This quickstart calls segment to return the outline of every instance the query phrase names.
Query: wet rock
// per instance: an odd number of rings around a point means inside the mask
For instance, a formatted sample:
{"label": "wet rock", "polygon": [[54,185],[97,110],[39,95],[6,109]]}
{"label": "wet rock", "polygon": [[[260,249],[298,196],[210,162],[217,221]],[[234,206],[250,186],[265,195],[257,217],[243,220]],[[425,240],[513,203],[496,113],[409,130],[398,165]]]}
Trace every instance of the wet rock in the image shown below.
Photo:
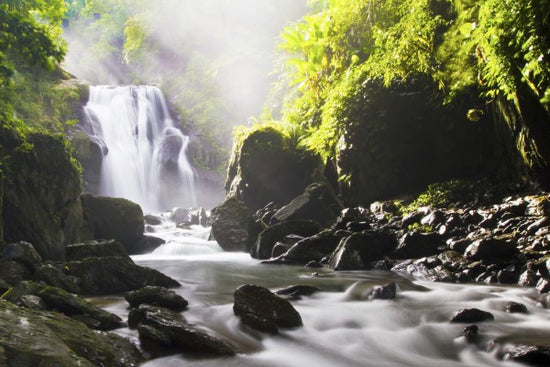
{"label": "wet rock", "polygon": [[254,245],[251,249],[250,252],[253,257],[260,259],[266,259],[270,257],[274,246],[277,242],[284,242],[285,237],[292,234],[308,237],[318,233],[322,230],[321,226],[316,222],[307,220],[296,220],[294,221],[288,221],[275,224],[264,229],[259,235]]}
{"label": "wet rock", "polygon": [[91,257],[78,261],[72,261],[67,263],[69,274],[80,279],[80,285],[83,293],[93,295],[100,295],[121,293],[142,288],[148,286],[176,287],[181,285],[177,281],[153,269],[136,265],[130,258],[114,257]]}
{"label": "wet rock", "polygon": [[93,227],[94,238],[103,239],[115,239],[121,242],[128,254],[136,254],[135,244],[143,237],[144,229],[144,217],[141,207],[137,204],[125,199],[118,198],[94,196],[89,194],[84,194],[81,198],[85,220]]}
{"label": "wet rock", "polygon": [[270,223],[275,223],[293,220],[312,220],[317,222],[324,226],[328,226],[332,224],[343,208],[343,206],[329,185],[322,183],[315,183],[308,186],[303,193],[295,198],[288,204],[284,206],[275,213],[271,219]]}
{"label": "wet rock", "polygon": [[158,225],[162,224],[163,221],[161,217],[154,215],[148,214],[144,216],[144,218],[145,224],[150,225]]}
{"label": "wet rock", "polygon": [[536,287],[536,289],[541,293],[546,293],[550,292],[550,280],[542,278],[537,282]]}
{"label": "wet rock", "polygon": [[141,254],[145,254],[153,252],[157,248],[165,243],[165,240],[154,236],[149,235],[145,235],[133,245],[135,255]]}
{"label": "wet rock", "polygon": [[19,242],[6,244],[2,253],[2,258],[9,261],[14,261],[19,262],[29,267],[30,270],[34,271],[42,262],[42,258],[35,249],[33,245],[27,242],[21,241]]}
{"label": "wet rock", "polygon": [[489,238],[485,238],[474,241],[466,250],[464,255],[470,260],[480,260],[486,263],[493,263],[505,260],[510,260],[516,258],[518,251],[515,245],[503,239]]}
{"label": "wet rock", "polygon": [[323,268],[323,266],[319,261],[315,261],[313,260],[309,262],[305,265],[305,268],[309,268],[314,269]]}
{"label": "wet rock", "polygon": [[178,227],[183,226],[188,226],[192,224],[191,213],[189,209],[183,208],[176,208],[170,213],[170,218]]}
{"label": "wet rock", "polygon": [[538,280],[539,282],[539,278],[536,271],[532,269],[526,269],[520,276],[518,282],[519,285],[525,287],[536,287]]}
{"label": "wet rock", "polygon": [[404,216],[403,215],[402,222],[403,226],[408,227],[406,226],[412,225],[416,223],[419,223],[426,214],[426,210],[416,210],[416,211],[409,213]]}
{"label": "wet rock", "polygon": [[248,251],[254,242],[259,231],[255,227],[251,212],[248,207],[234,197],[230,197],[212,210],[211,219],[212,231],[212,235],[221,247],[226,251]]}
{"label": "wet rock", "polygon": [[341,239],[341,235],[331,230],[325,230],[314,235],[303,239],[299,241],[279,257],[272,261],[276,263],[295,264],[306,264],[311,261],[319,261],[334,251],[338,245]]}
{"label": "wet rock", "polygon": [[513,284],[517,283],[520,275],[520,270],[522,269],[518,266],[513,265],[509,265],[503,269],[499,270],[496,275],[498,283],[505,284]]}
{"label": "wet rock", "polygon": [[160,307],[145,305],[141,305],[140,307],[131,311],[129,315],[129,325],[133,328],[137,327],[140,339],[142,343],[142,347],[156,355],[161,355],[175,353],[182,353],[203,356],[230,356],[235,354],[232,348],[226,343],[220,339],[216,338],[188,323],[182,315],[173,311]]}
{"label": "wet rock", "polygon": [[90,329],[80,322],[57,313],[35,310],[17,306],[0,299],[0,349],[3,350],[4,365],[11,366],[53,366],[66,367],[79,366],[88,367],[97,366],[130,367],[137,366],[143,361],[143,357],[131,342],[117,335],[94,331]]}
{"label": "wet rock", "polygon": [[279,290],[275,292],[276,295],[285,297],[292,300],[299,299],[304,296],[309,296],[313,294],[321,291],[321,289],[312,286],[302,285],[296,285]]}
{"label": "wet rock", "polygon": [[494,316],[491,313],[474,308],[469,309],[463,309],[458,311],[451,317],[450,322],[455,323],[475,323],[494,320]]}
{"label": "wet rock", "polygon": [[272,249],[271,258],[276,258],[282,255],[290,249],[290,245],[287,245],[283,243],[279,242],[277,242]]}
{"label": "wet rock", "polygon": [[388,284],[383,286],[379,286],[372,289],[368,297],[374,300],[377,299],[387,300],[396,298],[397,289],[397,286],[395,282],[392,282]]}
{"label": "wet rock", "polygon": [[396,259],[414,259],[433,255],[439,253],[439,247],[443,245],[444,242],[440,234],[435,232],[431,233],[409,232],[399,239],[399,243],[392,257]]}
{"label": "wet rock", "polygon": [[525,363],[532,366],[541,366],[541,367],[550,365],[550,347],[544,346],[518,346],[508,351],[505,355],[503,359],[510,360],[522,363]]}
{"label": "wet rock", "polygon": [[471,245],[473,241],[471,239],[465,238],[460,238],[456,239],[455,238],[447,240],[447,244],[451,250],[464,254],[467,248]]}
{"label": "wet rock", "polygon": [[66,274],[66,270],[63,265],[55,265],[50,263],[46,263],[36,269],[35,274],[35,280],[43,282],[48,285],[60,288],[72,293],[80,294],[81,290],[79,284],[80,280],[72,276]]}
{"label": "wet rock", "polygon": [[33,275],[30,269],[25,265],[19,262],[13,261],[0,261],[0,278],[4,281],[9,285],[15,285],[24,280],[29,280],[33,279]]}
{"label": "wet rock", "polygon": [[333,224],[331,228],[335,230],[340,230],[347,229],[348,223],[353,222],[364,222],[368,221],[368,218],[370,213],[368,209],[363,207],[357,206],[359,207],[344,208],[340,213]]}
{"label": "wet rock", "polygon": [[505,311],[509,313],[520,313],[527,314],[528,312],[527,307],[523,304],[522,304],[515,302],[509,302],[505,307]]}
{"label": "wet rock", "polygon": [[237,288],[234,293],[234,303],[233,310],[235,315],[241,318],[243,324],[260,331],[268,330],[273,331],[273,325],[277,328],[290,328],[302,326],[302,320],[300,315],[289,302],[274,294],[267,289],[256,285],[249,285],[243,285]]}
{"label": "wet rock", "polygon": [[479,327],[476,325],[471,325],[464,328],[463,333],[464,338],[465,338],[468,343],[477,343],[479,340]]}
{"label": "wet rock", "polygon": [[148,286],[138,290],[129,292],[125,294],[125,298],[131,307],[138,307],[142,304],[147,304],[166,308],[175,311],[182,311],[187,308],[188,302],[182,297],[173,291],[166,288],[155,286]]}
{"label": "wet rock", "polygon": [[392,252],[396,246],[396,241],[394,236],[385,232],[366,231],[364,232],[355,233],[348,237],[342,240],[331,256],[330,267],[336,270],[357,270],[367,268],[369,263],[381,259]]}
{"label": "wet rock", "polygon": [[112,239],[108,240],[94,240],[81,243],[68,245],[66,248],[66,256],[68,261],[75,261],[82,260],[89,257],[106,257],[110,256],[121,257],[128,257],[127,253],[123,246],[119,241]]}
{"label": "wet rock", "polygon": [[446,216],[444,212],[440,210],[434,210],[429,214],[422,218],[420,222],[421,225],[426,225],[435,228],[439,225],[443,224],[446,220]]}

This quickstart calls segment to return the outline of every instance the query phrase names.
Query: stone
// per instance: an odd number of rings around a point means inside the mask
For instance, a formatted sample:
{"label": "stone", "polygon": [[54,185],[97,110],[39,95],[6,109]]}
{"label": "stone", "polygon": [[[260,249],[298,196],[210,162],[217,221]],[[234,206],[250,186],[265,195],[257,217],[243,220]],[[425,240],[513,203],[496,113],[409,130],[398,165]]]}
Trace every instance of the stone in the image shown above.
{"label": "stone", "polygon": [[518,253],[517,247],[513,244],[502,239],[490,238],[485,238],[474,241],[466,250],[464,255],[470,260],[480,260],[486,263],[492,263],[499,262],[503,260],[510,260],[515,259]]}
{"label": "stone", "polygon": [[148,286],[135,291],[127,292],[124,296],[131,307],[138,307],[142,304],[147,304],[166,308],[175,311],[182,311],[186,309],[189,303],[182,297],[173,291],[166,288],[155,286]]}
{"label": "stone", "polygon": [[0,278],[4,281],[9,285],[13,286],[24,280],[29,280],[33,279],[33,275],[30,269],[25,265],[19,262],[13,261],[0,261]]}
{"label": "stone", "polygon": [[336,270],[358,270],[367,268],[369,263],[381,259],[392,252],[396,246],[396,240],[394,236],[388,233],[380,231],[365,231],[363,232],[355,233],[350,236],[343,239],[331,255],[330,267]]}
{"label": "stone", "polygon": [[[0,132],[0,138],[3,142],[2,153],[6,155],[6,159],[2,159],[2,169],[4,173],[3,198],[3,232],[5,243],[15,243],[21,241],[31,242],[43,260],[63,260],[65,255],[64,246],[79,239],[82,222],[82,209],[79,199],[81,190],[80,175],[62,139],[44,133],[32,133],[23,138],[14,132],[7,133],[8,127],[4,127]],[[23,144],[27,145],[25,149],[16,149]]]}
{"label": "stone", "polygon": [[294,234],[308,237],[318,233],[322,230],[321,226],[317,222],[306,220],[296,220],[292,221],[288,221],[275,224],[268,227],[259,234],[253,247],[251,248],[250,253],[254,258],[262,259],[266,259],[270,257],[274,246],[278,242],[284,242],[285,237],[291,234]]}
{"label": "stone", "polygon": [[527,307],[523,304],[522,304],[515,302],[509,302],[505,307],[505,311],[509,313],[518,313],[527,314],[528,312]]}
{"label": "stone", "polygon": [[136,254],[135,244],[142,239],[144,231],[144,218],[141,206],[126,199],[118,198],[95,196],[88,194],[84,194],[81,198],[85,220],[93,227],[94,238],[99,239],[116,239],[122,244],[128,254]]}
{"label": "stone", "polygon": [[191,215],[191,213],[189,209],[183,208],[175,208],[170,214],[170,218],[176,225],[177,226],[188,226],[192,224]]}
{"label": "stone", "polygon": [[234,293],[234,303],[233,310],[235,315],[239,317],[244,324],[252,328],[262,331],[263,328],[258,328],[258,323],[261,325],[274,325],[278,328],[292,328],[302,326],[302,320],[300,315],[288,301],[274,294],[266,288],[256,285],[247,284],[237,288]]}
{"label": "stone", "polygon": [[540,278],[536,285],[536,289],[541,293],[546,293],[550,292],[550,280],[544,278]]}
{"label": "stone", "polygon": [[56,265],[48,263],[37,268],[35,272],[35,280],[38,281],[43,282],[48,285],[60,288],[72,293],[80,294],[82,292],[78,282],[80,282],[78,278],[71,276],[66,274],[66,270],[63,265]]}
{"label": "stone", "polygon": [[540,366],[542,367],[550,365],[550,347],[546,346],[518,346],[507,351],[504,357],[505,360],[512,360],[518,362],[527,364],[531,366]]}
{"label": "stone", "polygon": [[395,282],[392,282],[386,285],[374,287],[369,293],[369,298],[374,300],[377,299],[386,300],[393,299],[396,297],[397,291],[397,286]]}
{"label": "stone", "polygon": [[150,235],[143,235],[141,239],[134,243],[133,249],[133,254],[147,254],[153,252],[157,248],[167,242],[161,238]]}
{"label": "stone", "polygon": [[253,244],[259,231],[254,223],[251,212],[246,205],[238,200],[234,197],[230,197],[212,210],[211,214],[212,236],[225,251],[249,251]]}
{"label": "stone", "polygon": [[326,256],[331,254],[337,248],[342,236],[331,230],[325,230],[312,236],[303,239],[297,242],[293,246],[280,256],[270,261],[274,263],[295,264],[303,265],[311,261],[321,261]]}
{"label": "stone", "polygon": [[160,354],[181,353],[210,357],[215,356],[231,356],[235,354],[233,350],[226,342],[203,331],[188,323],[182,315],[176,312],[160,307],[145,305],[141,305],[140,307],[131,311],[129,315],[129,325],[134,328],[138,329],[140,339],[144,348],[156,354],[160,350]]}
{"label": "stone", "polygon": [[78,366],[87,367],[100,366],[123,367],[137,367],[145,359],[131,342],[118,335],[91,330],[80,322],[67,317],[61,314],[21,307],[0,299],[0,349],[5,353],[0,353],[2,365],[11,366],[20,366],[69,367]]}
{"label": "stone", "polygon": [[83,169],[83,189],[89,192],[98,192],[101,178],[101,169],[104,156],[108,153],[108,149],[102,139],[95,137],[91,137],[83,131],[77,131],[70,136],[71,144],[74,149],[75,157],[79,162]]}
{"label": "stone", "polygon": [[450,322],[453,323],[475,323],[494,320],[494,316],[490,313],[485,311],[480,310],[476,308],[472,308],[470,309],[463,309],[458,311],[451,317]]}
{"label": "stone", "polygon": [[400,238],[399,242],[392,257],[396,259],[415,259],[436,254],[439,252],[439,247],[443,245],[444,243],[443,239],[439,233],[431,232],[433,233],[408,232]]}
{"label": "stone", "polygon": [[16,261],[21,263],[29,267],[33,271],[42,264],[42,259],[31,243],[21,241],[19,242],[6,244],[2,253],[2,258],[6,260]]}
{"label": "stone", "polygon": [[315,183],[308,186],[303,193],[295,198],[276,212],[271,219],[270,224],[293,220],[312,220],[317,222],[326,227],[330,226],[335,220],[343,208],[342,204],[328,184],[322,183]]}
{"label": "stone", "polygon": [[95,295],[101,295],[121,293],[139,289],[148,286],[177,287],[181,285],[178,282],[171,278],[153,269],[136,265],[130,258],[114,257],[89,257],[79,261],[71,261],[67,263],[68,273],[71,275],[80,279],[80,286],[84,294]]}
{"label": "stone", "polygon": [[160,217],[155,215],[149,214],[145,214],[144,217],[145,224],[150,225],[159,225],[163,223],[163,219]]}
{"label": "stone", "polygon": [[92,240],[81,243],[68,245],[66,248],[66,256],[68,261],[78,261],[90,257],[107,257],[111,256],[120,257],[127,257],[128,255],[122,244],[118,241],[113,239],[107,240]]}
{"label": "stone", "polygon": [[476,325],[472,325],[465,327],[463,331],[463,335],[467,342],[470,343],[477,343],[479,340],[479,327]]}

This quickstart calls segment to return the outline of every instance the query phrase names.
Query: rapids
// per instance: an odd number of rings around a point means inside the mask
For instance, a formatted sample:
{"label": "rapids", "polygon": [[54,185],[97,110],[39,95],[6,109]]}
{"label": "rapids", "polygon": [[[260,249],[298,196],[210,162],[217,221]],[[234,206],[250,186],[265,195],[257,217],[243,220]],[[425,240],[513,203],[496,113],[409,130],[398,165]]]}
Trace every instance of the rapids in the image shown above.
{"label": "rapids", "polygon": [[[175,290],[189,301],[189,309],[183,313],[187,320],[206,329],[228,341],[239,352],[236,357],[217,359],[197,359],[178,355],[161,358],[144,363],[145,367],[208,366],[232,366],[299,367],[370,366],[374,367],[413,366],[425,367],[518,366],[523,364],[498,359],[510,344],[547,344],[550,339],[550,312],[546,307],[548,300],[542,297],[533,289],[488,285],[464,285],[429,282],[386,271],[369,271],[335,272],[328,269],[314,270],[296,266],[264,265],[244,253],[224,253],[214,241],[208,241],[208,229],[198,226],[181,230],[167,220],[163,224],[154,227],[155,234],[168,242],[150,254],[132,257],[140,265],[155,268],[178,280],[184,286]],[[247,283],[259,284],[273,290],[297,284],[310,285],[320,288],[322,292],[292,302],[303,318],[304,327],[286,331],[277,336],[247,333],[241,327],[232,310],[234,288]],[[462,334],[467,324],[452,324],[447,320],[459,309],[474,307],[491,312],[496,320],[478,324],[481,338],[480,347],[467,343]],[[391,281],[398,283],[398,294],[395,300],[366,300],[366,293],[372,286],[385,284]],[[121,298],[106,300],[108,310],[127,318],[127,303]],[[506,304],[512,301],[527,305],[528,314],[511,314],[504,311]],[[119,333],[137,341],[137,332],[120,328]],[[486,351],[491,340],[497,341],[491,351]]]}

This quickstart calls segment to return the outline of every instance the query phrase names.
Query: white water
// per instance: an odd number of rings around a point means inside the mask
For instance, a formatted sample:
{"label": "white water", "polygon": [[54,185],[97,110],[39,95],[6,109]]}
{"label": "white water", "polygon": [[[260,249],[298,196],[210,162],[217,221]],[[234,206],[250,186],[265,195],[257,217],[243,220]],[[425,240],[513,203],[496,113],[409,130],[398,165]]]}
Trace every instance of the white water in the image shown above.
{"label": "white water", "polygon": [[189,207],[196,206],[195,191],[195,173],[186,156],[186,151],[189,139],[175,125],[170,115],[163,94],[156,86],[125,86],[121,87],[101,86],[92,86],[88,103],[85,107],[86,120],[83,129],[90,137],[101,144],[105,155],[102,164],[99,195],[127,198],[141,205],[144,211],[151,212],[167,210],[174,206]]}
{"label": "white water", "polygon": [[[335,272],[325,269],[313,270],[295,266],[263,265],[243,253],[224,253],[215,242],[207,241],[208,229],[198,227],[188,230],[175,229],[173,224],[167,222],[155,227],[155,235],[165,238],[169,243],[151,254],[132,257],[138,264],[155,268],[178,280],[183,286],[175,290],[189,301],[190,307],[184,314],[188,321],[201,326],[229,342],[239,353],[236,357],[217,359],[197,359],[179,355],[156,359],[145,363],[144,367],[216,366],[315,367],[363,366],[376,367],[413,366],[424,367],[521,366],[521,364],[497,359],[495,351],[488,352],[466,342],[461,335],[466,324],[452,324],[447,321],[458,309],[475,307],[493,313],[495,321],[478,324],[484,340],[494,339],[505,349],[508,343],[545,344],[550,343],[550,311],[546,308],[547,300],[532,289],[481,285],[462,285],[438,283],[416,280],[404,275],[377,271]],[[292,302],[302,317],[304,326],[274,337],[260,334],[249,334],[242,328],[232,309],[234,288],[247,283],[255,283],[274,290],[297,284],[311,285],[323,289],[321,293]],[[364,294],[372,286],[385,284],[394,280],[398,285],[398,297],[393,300],[366,300]],[[529,314],[509,314],[503,310],[509,301],[524,303],[529,310]],[[119,299],[106,309],[126,317],[128,304]],[[124,328],[120,333],[137,341],[137,333]]]}

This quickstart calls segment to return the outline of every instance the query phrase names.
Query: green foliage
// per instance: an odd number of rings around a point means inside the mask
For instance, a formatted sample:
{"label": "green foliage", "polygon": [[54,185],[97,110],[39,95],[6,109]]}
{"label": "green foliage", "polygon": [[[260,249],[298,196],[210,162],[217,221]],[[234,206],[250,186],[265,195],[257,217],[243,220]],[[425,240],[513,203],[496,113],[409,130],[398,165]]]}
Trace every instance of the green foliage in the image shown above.
{"label": "green foliage", "polygon": [[463,189],[467,187],[464,181],[454,180],[445,182],[430,184],[425,191],[421,193],[411,202],[407,204],[396,202],[400,213],[404,215],[415,211],[422,207],[429,207],[440,208],[445,207],[461,198],[464,194]]}

